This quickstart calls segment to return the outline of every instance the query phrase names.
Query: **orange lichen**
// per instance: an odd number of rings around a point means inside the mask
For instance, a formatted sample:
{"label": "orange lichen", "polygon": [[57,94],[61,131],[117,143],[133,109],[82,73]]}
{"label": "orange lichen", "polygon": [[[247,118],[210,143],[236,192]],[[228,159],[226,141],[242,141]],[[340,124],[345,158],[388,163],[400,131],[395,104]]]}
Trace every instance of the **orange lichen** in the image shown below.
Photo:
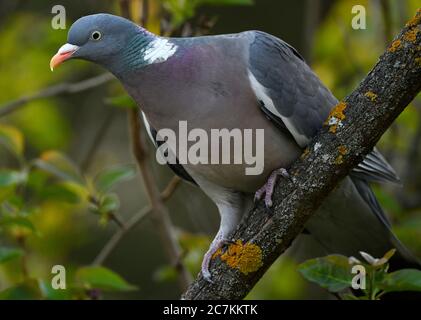
{"label": "orange lichen", "polygon": [[341,101],[332,109],[327,119],[324,124],[329,126],[329,132],[334,133],[336,133],[338,127],[341,123],[341,121],[345,119],[345,116],[344,111],[347,107],[346,103]]}
{"label": "orange lichen", "polygon": [[335,160],[335,164],[338,165],[342,164],[343,162],[343,155],[338,155],[338,156]]}
{"label": "orange lichen", "polygon": [[403,36],[404,40],[409,42],[413,42],[416,41],[417,35],[417,34],[419,31],[419,29],[417,27],[406,32]]}
{"label": "orange lichen", "polygon": [[339,155],[336,157],[335,162],[336,165],[339,165],[343,163],[343,159],[344,155],[346,155],[348,151],[346,147],[342,145],[338,147],[338,149]]}
{"label": "orange lichen", "polygon": [[388,49],[389,52],[394,52],[400,48],[401,46],[401,42],[398,38],[398,40],[393,41],[391,45]]}
{"label": "orange lichen", "polygon": [[211,259],[215,259],[216,257],[221,256],[223,252],[222,249],[223,248],[218,248],[216,252],[213,254]]}
{"label": "orange lichen", "polygon": [[308,155],[310,152],[309,148],[306,148],[303,153],[302,153],[300,157],[301,159],[305,159]]}
{"label": "orange lichen", "polygon": [[421,9],[420,7],[417,11],[416,15],[407,22],[406,25],[408,27],[413,27],[420,23],[421,21]]}
{"label": "orange lichen", "polygon": [[220,256],[221,260],[225,262],[229,267],[238,269],[241,272],[246,275],[253,272],[257,271],[263,264],[262,259],[262,251],[260,247],[254,244],[250,243],[244,243],[240,240],[238,240],[234,243],[229,245],[228,249],[223,254],[221,248],[216,252],[213,257]]}
{"label": "orange lichen", "polygon": [[342,145],[338,147],[338,152],[339,150],[340,155],[346,155],[348,151],[346,147],[347,146]]}
{"label": "orange lichen", "polygon": [[334,133],[336,133],[337,129],[337,125],[335,124],[331,125],[330,124],[329,131],[329,132]]}
{"label": "orange lichen", "polygon": [[365,96],[371,100],[373,102],[375,102],[377,98],[377,94],[373,93],[375,92],[369,91],[365,93]]}
{"label": "orange lichen", "polygon": [[340,120],[344,120],[345,118],[344,111],[346,108],[347,107],[346,103],[343,102],[339,102],[331,111],[328,118],[329,119],[334,117]]}

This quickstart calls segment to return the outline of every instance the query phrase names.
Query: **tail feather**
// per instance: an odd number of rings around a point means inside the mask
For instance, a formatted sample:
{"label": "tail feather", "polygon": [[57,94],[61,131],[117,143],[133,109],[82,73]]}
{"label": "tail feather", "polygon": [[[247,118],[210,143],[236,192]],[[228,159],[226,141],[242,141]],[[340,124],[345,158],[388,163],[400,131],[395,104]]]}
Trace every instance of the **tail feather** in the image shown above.
{"label": "tail feather", "polygon": [[306,228],[329,253],[336,253],[348,256],[358,256],[360,251],[364,251],[375,257],[381,257],[389,250],[393,248],[398,249],[391,261],[391,265],[392,269],[405,268],[421,268],[421,264],[397,238],[391,230],[390,224],[385,214],[381,208],[367,182],[359,178],[353,177],[354,178],[347,177],[328,197],[316,213],[306,224]]}
{"label": "tail feather", "polygon": [[[348,177],[330,194],[319,209],[307,223],[306,228],[319,244],[325,249],[327,254],[340,254],[358,257],[361,250],[375,257],[381,257],[388,251],[394,247],[397,251],[390,261],[390,271],[408,268],[421,269],[421,264],[398,239],[392,232],[389,220],[381,208],[374,194],[366,180],[353,176],[352,178]],[[415,292],[401,292],[385,295],[385,299],[421,299],[421,293]]]}
{"label": "tail feather", "polygon": [[397,251],[393,257],[390,262],[390,266],[391,270],[396,270],[406,268],[412,268],[421,269],[421,264],[418,260],[402,243],[395,235],[391,230],[391,226],[389,220],[378,202],[372,190],[368,184],[365,180],[359,178],[353,177],[352,180],[356,188],[360,195],[369,205],[372,211],[384,226],[386,228],[387,228],[390,234],[390,241],[392,245]]}

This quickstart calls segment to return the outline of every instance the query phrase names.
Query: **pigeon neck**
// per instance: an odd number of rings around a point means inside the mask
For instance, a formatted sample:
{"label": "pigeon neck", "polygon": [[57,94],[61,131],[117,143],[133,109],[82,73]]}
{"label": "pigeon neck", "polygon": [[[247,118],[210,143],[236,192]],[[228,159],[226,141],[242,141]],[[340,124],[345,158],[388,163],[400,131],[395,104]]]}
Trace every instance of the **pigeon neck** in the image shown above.
{"label": "pigeon neck", "polygon": [[145,66],[153,64],[165,62],[167,60],[176,53],[178,46],[169,39],[157,36],[141,28],[141,31],[130,40],[122,54],[116,62],[112,71],[118,75],[126,75],[132,72],[135,72]]}

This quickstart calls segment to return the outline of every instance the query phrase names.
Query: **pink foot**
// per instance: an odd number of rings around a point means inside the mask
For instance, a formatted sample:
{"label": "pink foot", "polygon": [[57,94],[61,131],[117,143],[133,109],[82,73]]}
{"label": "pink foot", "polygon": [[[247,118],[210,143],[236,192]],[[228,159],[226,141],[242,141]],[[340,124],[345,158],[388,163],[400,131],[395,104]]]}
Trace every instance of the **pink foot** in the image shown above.
{"label": "pink foot", "polygon": [[285,178],[290,178],[290,177],[286,169],[282,168],[281,168],[274,170],[269,177],[267,181],[261,188],[256,191],[255,196],[255,201],[260,200],[262,197],[264,193],[265,196],[264,200],[266,207],[270,207],[273,205],[272,198],[273,193],[274,189],[278,176],[281,176]]}
{"label": "pink foot", "polygon": [[210,263],[214,254],[221,248],[225,245],[231,242],[230,240],[222,238],[219,239],[215,238],[212,242],[202,261],[201,270],[203,276],[205,280],[211,283],[213,282],[211,278],[211,274],[209,269],[210,265]]}

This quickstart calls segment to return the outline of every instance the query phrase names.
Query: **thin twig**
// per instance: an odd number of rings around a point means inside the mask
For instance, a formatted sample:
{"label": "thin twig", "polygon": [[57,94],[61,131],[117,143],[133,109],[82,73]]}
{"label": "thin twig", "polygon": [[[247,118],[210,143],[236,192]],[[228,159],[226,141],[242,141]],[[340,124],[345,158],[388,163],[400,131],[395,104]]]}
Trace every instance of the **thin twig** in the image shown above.
{"label": "thin twig", "polygon": [[151,206],[146,206],[139,212],[132,217],[127,223],[123,225],[123,227],[118,229],[102,249],[94,260],[92,265],[102,265],[116,247],[121,240],[131,229],[137,225],[149,214],[151,210]]}
{"label": "thin twig", "polygon": [[163,191],[162,190],[161,197],[162,201],[166,201],[174,192],[179,185],[181,181],[181,180],[178,176],[174,176]]}
{"label": "thin twig", "polygon": [[28,257],[27,246],[26,237],[22,235],[17,237],[17,241],[19,244],[24,253],[21,258],[21,269],[22,275],[25,280],[28,279],[29,275],[28,266],[28,262],[27,255]]}
{"label": "thin twig", "polygon": [[119,215],[115,213],[111,213],[110,216],[110,220],[116,223],[116,224],[120,229],[124,230],[126,227],[123,221]]}
{"label": "thin twig", "polygon": [[[165,251],[172,265],[177,268],[179,285],[181,290],[185,291],[191,282],[192,278],[189,272],[181,261],[181,250],[172,224],[170,218],[169,213],[162,200],[161,195],[154,177],[153,177],[151,169],[147,161],[147,145],[141,130],[140,113],[138,108],[128,110],[128,120],[130,128],[132,151],[138,164],[148,199],[152,209],[152,216]],[[123,16],[130,19],[131,15],[130,8],[130,0],[120,0],[120,8]],[[143,16],[146,17],[147,12],[142,12]]]}
{"label": "thin twig", "polygon": [[145,142],[141,133],[140,121],[140,117],[138,109],[129,109],[129,118],[131,133],[133,153],[137,161],[138,166],[140,170],[148,198],[152,208],[153,220],[154,221],[166,253],[170,260],[171,264],[176,267],[179,275],[179,285],[182,290],[185,290],[191,282],[191,275],[182,263],[180,263],[181,250],[178,243],[170,218],[168,211],[163,202],[155,180],[146,158]]}
{"label": "thin twig", "polygon": [[391,10],[389,0],[381,0],[380,3],[381,11],[383,20],[384,34],[385,42],[388,43],[393,39],[393,33],[392,28],[393,30],[392,21]]}
{"label": "thin twig", "polygon": [[[123,237],[130,231],[141,223],[147,216],[151,212],[152,208],[148,205],[143,208],[136,214],[131,217],[127,222],[118,224],[121,226],[118,229],[102,249],[94,260],[92,265],[100,265],[104,263],[111,253],[116,247]],[[172,180],[168,184],[165,189],[161,193],[161,197],[162,201],[168,200],[174,193],[176,189],[179,185],[182,180],[175,175]]]}
{"label": "thin twig", "polygon": [[94,77],[75,83],[63,83],[45,88],[35,93],[25,96],[19,98],[13,101],[8,102],[0,106],[0,117],[3,117],[15,111],[24,106],[28,103],[35,100],[46,98],[63,94],[71,94],[88,90],[106,83],[110,81],[115,78],[109,73],[105,73],[98,76]]}

